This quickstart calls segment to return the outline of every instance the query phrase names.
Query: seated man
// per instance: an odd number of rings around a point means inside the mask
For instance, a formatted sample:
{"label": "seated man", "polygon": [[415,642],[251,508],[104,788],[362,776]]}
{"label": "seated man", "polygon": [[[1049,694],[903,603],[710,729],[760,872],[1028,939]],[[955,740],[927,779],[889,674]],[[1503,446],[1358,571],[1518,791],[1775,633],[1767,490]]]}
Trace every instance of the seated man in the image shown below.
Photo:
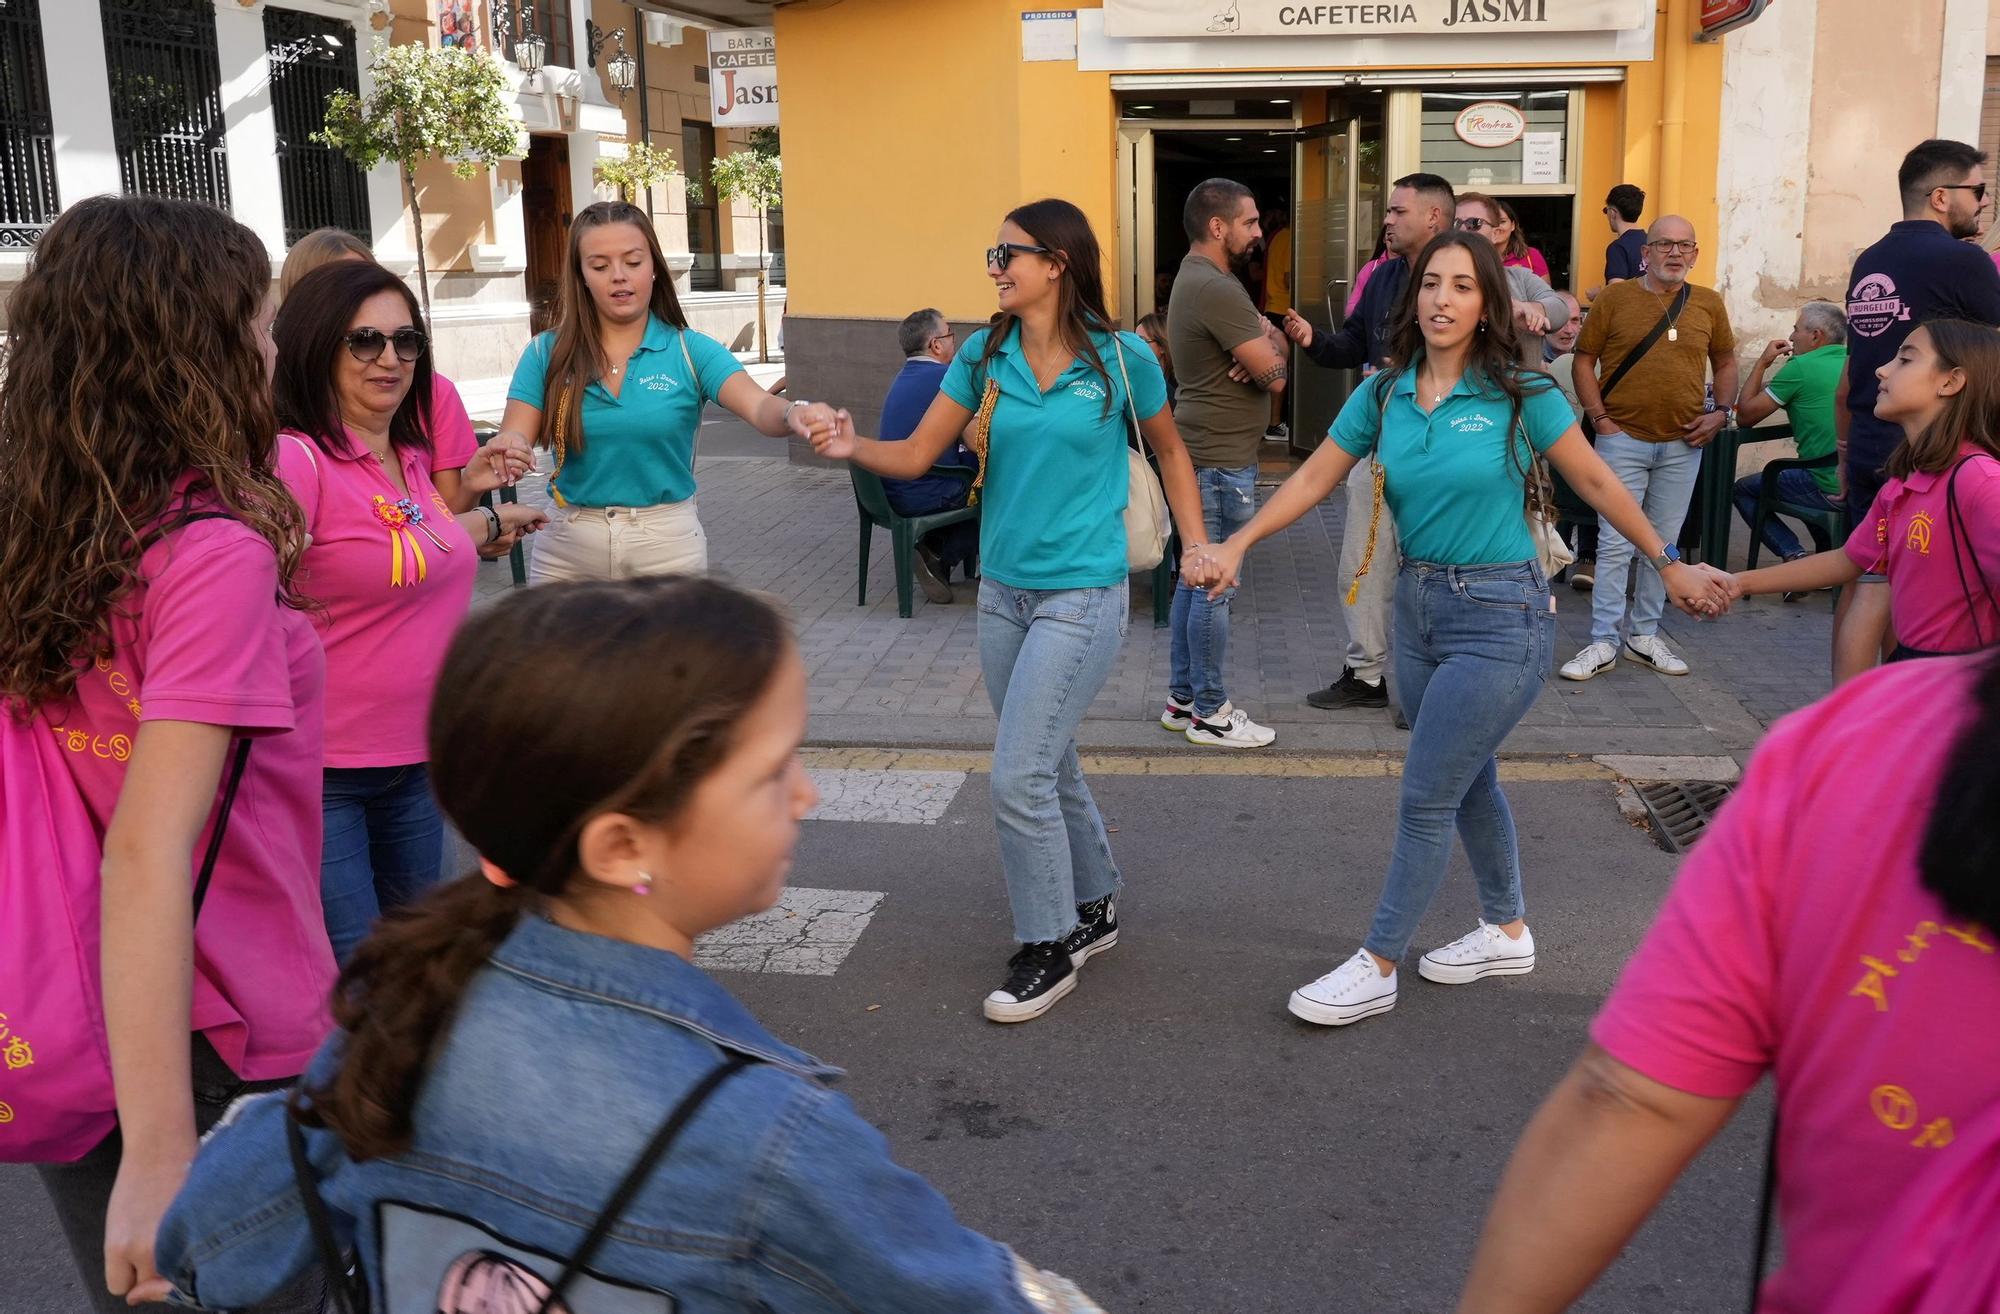
{"label": "seated man", "polygon": [[[1800,458],[1813,459],[1835,452],[1835,394],[1848,362],[1846,313],[1839,304],[1814,300],[1801,308],[1789,339],[1771,341],[1749,371],[1737,411],[1737,423],[1744,428],[1758,424],[1782,407],[1788,412]],[[1838,470],[1831,465],[1815,470],[1788,469],[1780,472],[1776,493],[1786,502],[1813,508],[1840,509]],[[1774,515],[1766,520],[1762,538],[1765,546],[1787,561],[1807,554],[1790,527]],[[1761,472],[1735,482],[1732,499],[1745,524],[1752,523],[1764,479]],[[1833,546],[1820,526],[1808,526],[1819,551]],[[1776,360],[1787,355],[1791,357],[1765,386],[1764,374]]]}
{"label": "seated man", "polygon": [[[955,350],[955,335],[939,310],[926,308],[909,315],[898,328],[898,342],[906,360],[885,398],[879,437],[884,442],[908,439],[936,397]],[[979,527],[976,521],[965,521],[932,531],[919,541],[916,551],[916,577],[926,596],[934,603],[949,603],[954,599],[948,580],[954,566],[968,566],[977,555]],[[912,517],[961,508],[968,502],[971,479],[929,474],[914,480],[882,480],[890,506],[901,516]],[[978,458],[961,440],[938,464],[977,469]]]}

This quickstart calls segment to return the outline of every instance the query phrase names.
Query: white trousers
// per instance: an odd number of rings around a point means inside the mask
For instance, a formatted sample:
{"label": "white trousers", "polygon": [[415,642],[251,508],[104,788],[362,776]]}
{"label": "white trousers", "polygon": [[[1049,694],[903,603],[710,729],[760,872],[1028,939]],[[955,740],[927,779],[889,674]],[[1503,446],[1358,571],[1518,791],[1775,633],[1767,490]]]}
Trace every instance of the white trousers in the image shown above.
{"label": "white trousers", "polygon": [[564,581],[617,579],[656,575],[705,573],[708,561],[706,537],[698,518],[696,500],[645,507],[553,508],[549,525],[530,537],[529,582],[535,585]]}

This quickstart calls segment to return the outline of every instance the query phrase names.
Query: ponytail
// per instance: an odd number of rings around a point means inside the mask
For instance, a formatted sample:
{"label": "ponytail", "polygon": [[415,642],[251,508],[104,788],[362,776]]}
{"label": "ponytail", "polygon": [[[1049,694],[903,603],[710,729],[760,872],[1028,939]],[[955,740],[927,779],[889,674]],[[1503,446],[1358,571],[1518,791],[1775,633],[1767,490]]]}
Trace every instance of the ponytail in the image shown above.
{"label": "ponytail", "polygon": [[322,1085],[305,1091],[309,1104],[292,1097],[302,1122],[334,1131],[356,1162],[407,1151],[412,1136],[412,1114],[431,1052],[472,978],[519,922],[534,893],[524,888],[502,889],[475,873],[444,886],[415,906],[387,916],[360,946],[340,974],[332,999],[334,1022],[347,1036],[337,1071]]}
{"label": "ponytail", "polygon": [[1996,830],[1996,817],[2000,817],[2000,757],[1991,748],[2000,735],[2000,653],[1988,657],[1970,692],[1977,711],[1950,753],[1918,858],[1923,886],[1938,896],[1952,914],[1975,921],[1992,931],[2000,931],[2000,830]]}

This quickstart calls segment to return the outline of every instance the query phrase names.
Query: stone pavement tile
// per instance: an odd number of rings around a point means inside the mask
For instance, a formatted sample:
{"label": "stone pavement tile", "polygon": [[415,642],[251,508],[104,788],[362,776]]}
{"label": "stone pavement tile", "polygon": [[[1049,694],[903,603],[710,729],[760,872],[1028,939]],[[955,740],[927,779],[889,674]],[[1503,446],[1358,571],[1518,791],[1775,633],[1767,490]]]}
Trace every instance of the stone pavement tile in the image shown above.
{"label": "stone pavement tile", "polygon": [[[898,619],[887,533],[875,534],[865,605],[856,605],[856,512],[845,472],[764,459],[704,459],[699,467],[700,507],[716,575],[780,597],[796,625],[812,684],[813,738],[821,740],[934,744],[991,742],[993,719],[979,666],[975,583],[955,582],[953,604],[933,605],[918,591],[911,619]],[[1823,595],[1798,605],[1759,598],[1716,622],[1697,623],[1670,610],[1660,629],[1693,668],[1690,677],[1666,678],[1629,662],[1585,684],[1555,677],[1507,746],[1512,752],[1743,754],[1771,722],[1826,693],[1832,613]],[[1407,740],[1381,711],[1330,713],[1306,706],[1303,695],[1338,678],[1347,642],[1341,605],[1349,577],[1337,559],[1344,500],[1335,496],[1254,553],[1233,604],[1228,686],[1231,697],[1300,751],[1401,751]],[[1151,626],[1150,587],[1135,577],[1128,639],[1079,736],[1090,747],[1156,747],[1166,739],[1154,726],[1171,671],[1168,632]],[[1589,641],[1591,598],[1559,587],[1554,663],[1558,666]],[[508,590],[505,562],[482,569],[478,596],[486,601]]]}

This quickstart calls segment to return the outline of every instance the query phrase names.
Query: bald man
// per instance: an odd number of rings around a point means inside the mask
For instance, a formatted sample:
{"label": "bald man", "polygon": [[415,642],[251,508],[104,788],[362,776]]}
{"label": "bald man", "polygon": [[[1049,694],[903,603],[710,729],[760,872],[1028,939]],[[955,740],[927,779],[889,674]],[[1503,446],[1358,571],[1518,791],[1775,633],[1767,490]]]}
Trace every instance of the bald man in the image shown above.
{"label": "bald man", "polygon": [[[1666,600],[1658,570],[1679,556],[1675,545],[1692,499],[1704,446],[1732,421],[1738,388],[1735,341],[1721,297],[1689,281],[1700,251],[1694,227],[1683,217],[1669,214],[1655,221],[1647,235],[1645,273],[1607,288],[1594,304],[1577,341],[1573,375],[1578,400],[1599,456],[1617,473],[1668,546],[1666,554],[1641,570],[1625,631],[1627,585],[1635,549],[1601,518],[1590,643],[1559,671],[1564,678],[1582,682],[1612,669],[1621,655],[1667,676],[1687,675],[1689,667],[1657,631]],[[1712,370],[1716,410],[1705,410],[1706,388]]]}

